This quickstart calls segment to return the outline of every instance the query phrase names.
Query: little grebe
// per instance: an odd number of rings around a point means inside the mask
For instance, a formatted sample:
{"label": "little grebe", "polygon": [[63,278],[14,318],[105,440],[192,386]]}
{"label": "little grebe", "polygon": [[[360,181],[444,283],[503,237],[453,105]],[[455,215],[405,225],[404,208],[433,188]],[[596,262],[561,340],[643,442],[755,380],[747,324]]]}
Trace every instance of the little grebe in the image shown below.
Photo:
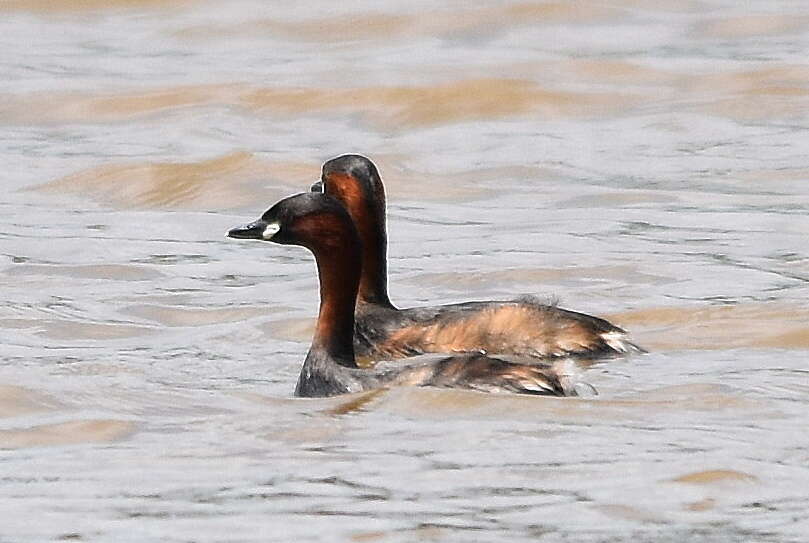
{"label": "little grebe", "polygon": [[429,307],[398,309],[390,301],[387,289],[387,244],[384,187],[376,167],[368,158],[360,155],[342,155],[323,164],[321,180],[312,185],[312,192],[323,192],[339,201],[347,210],[355,224],[362,242],[362,271],[356,308],[355,351],[359,357],[368,358],[412,356],[432,352],[484,352],[547,359],[571,357],[592,359],[645,351],[629,341],[624,330],[603,319],[545,304],[530,296],[508,301],[477,301]]}
{"label": "little grebe", "polygon": [[320,308],[312,344],[303,365],[295,392],[297,396],[314,397],[356,392],[387,386],[402,385],[448,387],[494,392],[510,392],[540,395],[571,396],[576,395],[576,385],[568,374],[564,360],[552,364],[519,364],[475,353],[439,357],[435,356],[395,363],[382,363],[371,369],[361,369],[356,365],[354,351],[354,311],[361,273],[361,243],[356,229],[348,213],[336,200],[324,194],[306,193],[289,197],[278,202],[253,223],[230,230],[228,236],[235,238],[267,240],[277,243],[303,246],[315,254],[320,286]]}

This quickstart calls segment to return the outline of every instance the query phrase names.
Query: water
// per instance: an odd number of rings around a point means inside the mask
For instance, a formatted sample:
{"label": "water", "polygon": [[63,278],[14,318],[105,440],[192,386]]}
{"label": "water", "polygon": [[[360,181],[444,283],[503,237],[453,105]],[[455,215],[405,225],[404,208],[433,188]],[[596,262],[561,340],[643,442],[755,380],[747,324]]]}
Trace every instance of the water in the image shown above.
{"label": "water", "polygon": [[[809,534],[809,446],[805,438],[809,337],[808,214],[809,13],[802,2],[503,2],[313,3],[11,0],[0,5],[0,155],[3,164],[0,332],[0,541],[448,541],[719,541],[798,542]],[[563,306],[611,318],[652,353],[593,365],[582,374],[601,394],[589,400],[509,397],[430,389],[399,389],[346,398],[304,400],[291,398],[317,305],[313,259],[300,248],[228,240],[223,234],[316,179],[323,160],[344,152],[362,152],[377,161],[389,190],[391,294],[400,306],[507,297],[525,293],[560,298]]]}

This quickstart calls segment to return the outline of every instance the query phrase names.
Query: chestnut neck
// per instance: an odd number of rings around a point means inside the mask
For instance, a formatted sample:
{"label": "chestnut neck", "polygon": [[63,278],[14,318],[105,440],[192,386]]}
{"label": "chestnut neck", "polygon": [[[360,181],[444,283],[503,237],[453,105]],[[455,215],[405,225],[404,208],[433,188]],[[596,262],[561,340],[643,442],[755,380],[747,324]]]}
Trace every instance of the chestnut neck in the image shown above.
{"label": "chestnut neck", "polygon": [[365,303],[394,308],[389,298],[387,287],[387,245],[386,222],[386,205],[384,189],[379,178],[371,180],[374,184],[361,182],[352,176],[345,174],[333,174],[325,183],[328,193],[339,200],[348,211],[358,232],[362,247],[362,264],[357,304]]}
{"label": "chestnut neck", "polygon": [[356,217],[355,222],[362,241],[362,270],[359,288],[358,302],[363,303],[368,303],[390,307],[393,307],[388,295],[387,284],[387,245],[385,207],[385,201],[363,202],[366,208],[358,214],[352,213],[352,217]]}
{"label": "chestnut neck", "polygon": [[340,365],[356,368],[353,342],[354,332],[354,311],[360,276],[360,253],[358,241],[354,235],[346,236],[337,242],[312,249],[316,259],[320,288],[320,307],[311,350],[323,350]]}

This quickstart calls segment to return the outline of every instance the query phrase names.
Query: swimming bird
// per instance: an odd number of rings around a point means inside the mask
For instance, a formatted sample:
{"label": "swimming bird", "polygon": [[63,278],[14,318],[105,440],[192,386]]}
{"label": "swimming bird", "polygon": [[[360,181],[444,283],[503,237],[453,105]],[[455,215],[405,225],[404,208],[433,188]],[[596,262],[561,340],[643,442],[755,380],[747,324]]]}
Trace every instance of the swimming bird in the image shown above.
{"label": "swimming bird", "polygon": [[613,357],[644,350],[629,341],[626,331],[603,319],[551,305],[530,296],[504,301],[475,301],[428,307],[401,309],[394,306],[389,297],[387,286],[387,247],[385,190],[377,168],[372,161],[362,155],[348,154],[324,162],[321,179],[312,186],[312,192],[323,192],[339,201],[347,210],[355,224],[362,242],[362,271],[356,308],[355,348],[358,356],[370,358],[411,356],[433,352],[486,352],[544,359],[552,359],[572,356],[581,359]]}
{"label": "swimming bird", "polygon": [[556,363],[552,365],[520,364],[476,353],[468,353],[452,356],[443,355],[380,363],[372,368],[359,368],[356,363],[354,348],[354,311],[361,275],[361,242],[353,222],[344,207],[328,195],[310,192],[285,198],[274,205],[256,221],[229,231],[228,236],[233,238],[264,240],[280,244],[303,246],[313,253],[317,266],[320,290],[320,307],[312,343],[304,362],[295,391],[295,395],[306,397],[329,396],[399,385],[446,387],[487,391],[559,396],[576,395],[576,384],[568,369],[575,364]]}

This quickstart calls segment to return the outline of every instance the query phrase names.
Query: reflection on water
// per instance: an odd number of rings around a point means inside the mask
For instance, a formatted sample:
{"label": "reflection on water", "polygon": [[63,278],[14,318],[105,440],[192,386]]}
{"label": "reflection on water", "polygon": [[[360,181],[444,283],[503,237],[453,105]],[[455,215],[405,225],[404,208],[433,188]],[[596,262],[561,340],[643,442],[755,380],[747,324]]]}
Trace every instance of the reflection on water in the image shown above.
{"label": "reflection on water", "polygon": [[[672,337],[666,332],[676,330],[678,334],[687,335],[690,349],[722,349],[746,347],[809,348],[809,312],[804,308],[792,305],[769,304],[757,304],[717,305],[695,308],[670,307],[660,308],[647,308],[611,316],[614,320],[642,334],[647,333],[643,329],[652,329],[657,337],[652,339],[655,349],[675,349],[682,346],[682,341]],[[727,334],[727,330],[732,330],[733,334]]]}
{"label": "reflection on water", "polygon": [[4,448],[10,449],[30,447],[65,445],[80,443],[92,443],[114,441],[131,434],[134,430],[134,424],[126,421],[102,420],[83,420],[57,424],[36,426],[20,430],[6,430],[0,431],[0,441]]}
{"label": "reflection on water", "polygon": [[452,122],[532,114],[547,118],[597,115],[627,107],[633,102],[629,96],[599,93],[576,93],[545,90],[528,80],[499,78],[495,79],[475,79],[428,86],[385,86],[350,89],[340,88],[315,89],[309,88],[287,88],[253,89],[242,86],[203,86],[195,88],[173,88],[137,94],[91,97],[72,95],[38,96],[31,99],[9,99],[8,105],[0,111],[0,116],[16,122],[67,122],[91,119],[107,122],[126,120],[175,109],[204,106],[233,106],[258,114],[294,115],[331,114],[355,115],[386,128],[404,125],[430,125]]}
{"label": "reflection on water", "polygon": [[[0,3],[0,156],[5,167],[0,262],[0,451],[4,536],[10,540],[221,541],[701,541],[798,542],[809,532],[805,432],[809,338],[807,215],[809,77],[807,15],[798,3],[582,1],[433,4],[225,2],[140,0],[57,2],[16,0]],[[533,295],[612,320],[630,330],[649,355],[581,365],[582,376],[600,391],[595,398],[556,399],[403,388],[328,399],[293,399],[292,392],[311,332],[317,301],[314,263],[303,249],[229,240],[223,234],[291,192],[307,190],[325,158],[344,152],[365,152],[378,163],[389,191],[391,295],[400,306]]]}
{"label": "reflection on water", "polygon": [[452,9],[430,9],[407,13],[346,13],[336,17],[318,16],[311,20],[284,21],[277,18],[251,20],[229,25],[216,24],[193,27],[180,31],[180,36],[204,39],[240,36],[246,33],[253,35],[280,35],[289,40],[310,40],[328,43],[363,40],[411,40],[422,35],[446,37],[498,32],[525,25],[534,25],[568,23],[584,23],[618,17],[624,14],[620,9],[607,7],[595,3],[575,2],[571,3],[563,2],[523,3],[517,2],[498,6],[473,6],[469,10],[457,5]]}
{"label": "reflection on water", "polygon": [[[271,177],[278,179],[279,173],[272,165],[268,165],[249,153],[239,152],[196,163],[160,163],[98,166],[36,187],[53,193],[76,193],[119,206],[131,208],[146,207],[221,208],[223,203],[233,207],[247,205],[260,195],[267,200],[286,194],[292,187],[282,190],[268,191],[266,186],[258,185],[256,178]],[[280,173],[286,173],[282,167]]]}

